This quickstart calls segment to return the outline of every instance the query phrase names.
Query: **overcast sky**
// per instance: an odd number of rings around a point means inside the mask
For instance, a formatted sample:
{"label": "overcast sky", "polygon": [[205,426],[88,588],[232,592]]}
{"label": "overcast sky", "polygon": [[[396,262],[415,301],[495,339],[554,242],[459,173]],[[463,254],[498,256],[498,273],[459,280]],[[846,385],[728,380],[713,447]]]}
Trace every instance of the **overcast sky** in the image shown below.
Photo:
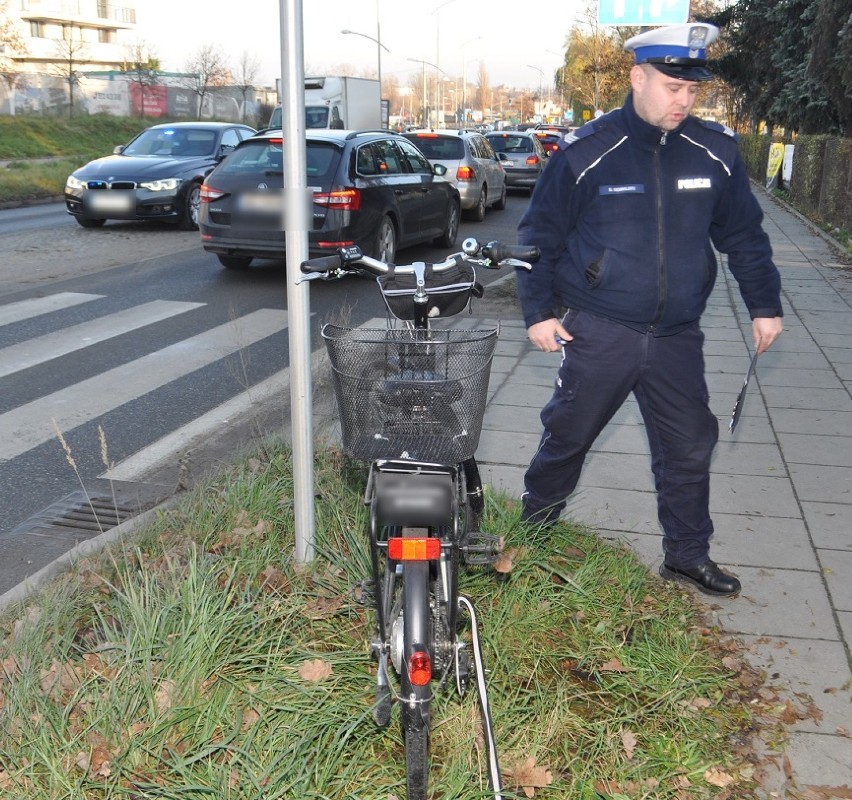
{"label": "overcast sky", "polygon": [[[575,20],[582,18],[588,0],[564,0],[554,3],[521,5],[479,0],[303,0],[305,72],[316,74],[334,74],[341,65],[351,65],[359,75],[363,69],[376,71],[378,45],[363,36],[340,34],[346,28],[377,39],[377,15],[381,41],[390,52],[382,51],[382,76],[396,75],[401,85],[422,74],[423,65],[408,59],[432,62],[451,77],[462,76],[466,60],[468,81],[473,82],[481,59],[485,64],[491,84],[536,88],[541,80],[546,87],[560,63],[566,35]],[[143,0],[137,4],[138,35],[160,59],[165,71],[181,71],[188,59],[204,41],[220,45],[233,66],[245,50],[257,56],[261,66],[259,78],[263,84],[273,85],[281,61],[279,10],[284,0],[241,0],[224,6],[199,0]]]}

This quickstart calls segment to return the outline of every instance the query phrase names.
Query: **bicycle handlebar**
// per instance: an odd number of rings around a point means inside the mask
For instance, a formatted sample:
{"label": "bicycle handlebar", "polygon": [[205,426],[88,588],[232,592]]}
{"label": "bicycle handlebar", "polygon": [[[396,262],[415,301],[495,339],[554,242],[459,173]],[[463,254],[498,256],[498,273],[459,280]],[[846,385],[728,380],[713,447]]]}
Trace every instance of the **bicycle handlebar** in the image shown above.
{"label": "bicycle handlebar", "polygon": [[[439,274],[465,261],[470,261],[485,268],[494,269],[507,265],[531,269],[530,263],[539,260],[539,249],[533,246],[505,244],[495,241],[483,244],[471,237],[462,242],[462,251],[448,256],[444,261],[431,264],[432,271]],[[392,269],[398,274],[416,274],[423,264],[392,265],[363,254],[359,246],[351,245],[338,248],[334,255],[317,257],[302,262],[300,268],[306,279],[328,277],[330,272],[337,276],[350,272],[366,272],[378,276],[386,274]]]}

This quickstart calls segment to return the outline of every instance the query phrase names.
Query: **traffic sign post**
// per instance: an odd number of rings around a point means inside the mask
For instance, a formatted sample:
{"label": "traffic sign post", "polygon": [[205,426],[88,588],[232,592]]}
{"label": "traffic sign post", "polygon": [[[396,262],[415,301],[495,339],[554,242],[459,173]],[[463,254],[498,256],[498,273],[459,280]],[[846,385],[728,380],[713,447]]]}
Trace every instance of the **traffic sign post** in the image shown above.
{"label": "traffic sign post", "polygon": [[601,25],[624,26],[654,26],[687,23],[689,14],[689,0],[598,0],[598,21]]}

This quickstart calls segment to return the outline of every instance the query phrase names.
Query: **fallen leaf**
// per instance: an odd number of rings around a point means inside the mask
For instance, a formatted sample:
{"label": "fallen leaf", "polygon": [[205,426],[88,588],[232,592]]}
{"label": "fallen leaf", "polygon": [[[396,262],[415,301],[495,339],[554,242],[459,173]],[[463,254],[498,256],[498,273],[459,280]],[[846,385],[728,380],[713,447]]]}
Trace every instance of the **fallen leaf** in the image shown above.
{"label": "fallen leaf", "polygon": [[512,559],[508,553],[504,552],[499,555],[494,563],[493,568],[497,573],[506,574],[512,571],[514,565]]}
{"label": "fallen leaf", "polygon": [[624,752],[628,760],[632,760],[638,741],[634,733],[628,729],[623,729],[621,739]]}
{"label": "fallen leaf", "polygon": [[162,714],[167,712],[172,708],[175,703],[177,691],[177,686],[175,682],[167,679],[161,682],[154,696],[154,703],[158,713]]}
{"label": "fallen leaf", "polygon": [[631,671],[622,664],[618,658],[614,657],[597,668],[599,672],[612,672],[621,673]]}
{"label": "fallen leaf", "polygon": [[0,672],[8,678],[11,679],[17,676],[19,672],[19,668],[16,659],[9,657],[0,661]]}
{"label": "fallen leaf", "polygon": [[260,715],[252,708],[249,707],[244,709],[242,713],[241,728],[242,731],[246,731],[257,723],[260,719]]}
{"label": "fallen leaf", "polygon": [[807,793],[814,793],[814,800],[852,800],[852,788],[847,784],[842,786],[810,785],[806,787]]}
{"label": "fallen leaf", "polygon": [[535,789],[549,786],[553,781],[552,772],[545,767],[537,766],[535,757],[529,757],[522,763],[517,765],[508,772],[508,776],[514,784],[521,787],[526,797],[532,799],[535,795]]}
{"label": "fallen leaf", "polygon": [[331,664],[321,659],[304,660],[298,671],[301,679],[312,682],[319,682],[328,678],[332,673],[332,669]]}
{"label": "fallen leaf", "polygon": [[735,780],[733,776],[716,767],[712,767],[705,771],[703,778],[710,784],[721,788],[725,788],[735,782]]}
{"label": "fallen leaf", "polygon": [[259,576],[262,590],[269,592],[286,592],[290,587],[289,581],[283,572],[276,567],[270,565],[260,572]]}

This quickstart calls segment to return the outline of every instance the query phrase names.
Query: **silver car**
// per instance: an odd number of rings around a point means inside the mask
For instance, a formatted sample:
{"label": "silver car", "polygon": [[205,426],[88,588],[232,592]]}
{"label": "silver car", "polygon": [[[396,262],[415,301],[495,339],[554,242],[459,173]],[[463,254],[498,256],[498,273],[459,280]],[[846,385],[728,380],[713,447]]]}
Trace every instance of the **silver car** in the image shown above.
{"label": "silver car", "polygon": [[505,208],[507,189],[505,172],[499,159],[485,136],[472,130],[438,130],[418,131],[401,134],[416,145],[433,165],[442,164],[447,168],[446,179],[451,181],[458,189],[461,199],[461,207],[468,217],[476,221],[483,221],[487,206],[499,210]]}
{"label": "silver car", "polygon": [[487,133],[486,137],[502,162],[506,173],[508,188],[513,189],[527,189],[531,194],[547,161],[547,155],[534,131],[507,131]]}

